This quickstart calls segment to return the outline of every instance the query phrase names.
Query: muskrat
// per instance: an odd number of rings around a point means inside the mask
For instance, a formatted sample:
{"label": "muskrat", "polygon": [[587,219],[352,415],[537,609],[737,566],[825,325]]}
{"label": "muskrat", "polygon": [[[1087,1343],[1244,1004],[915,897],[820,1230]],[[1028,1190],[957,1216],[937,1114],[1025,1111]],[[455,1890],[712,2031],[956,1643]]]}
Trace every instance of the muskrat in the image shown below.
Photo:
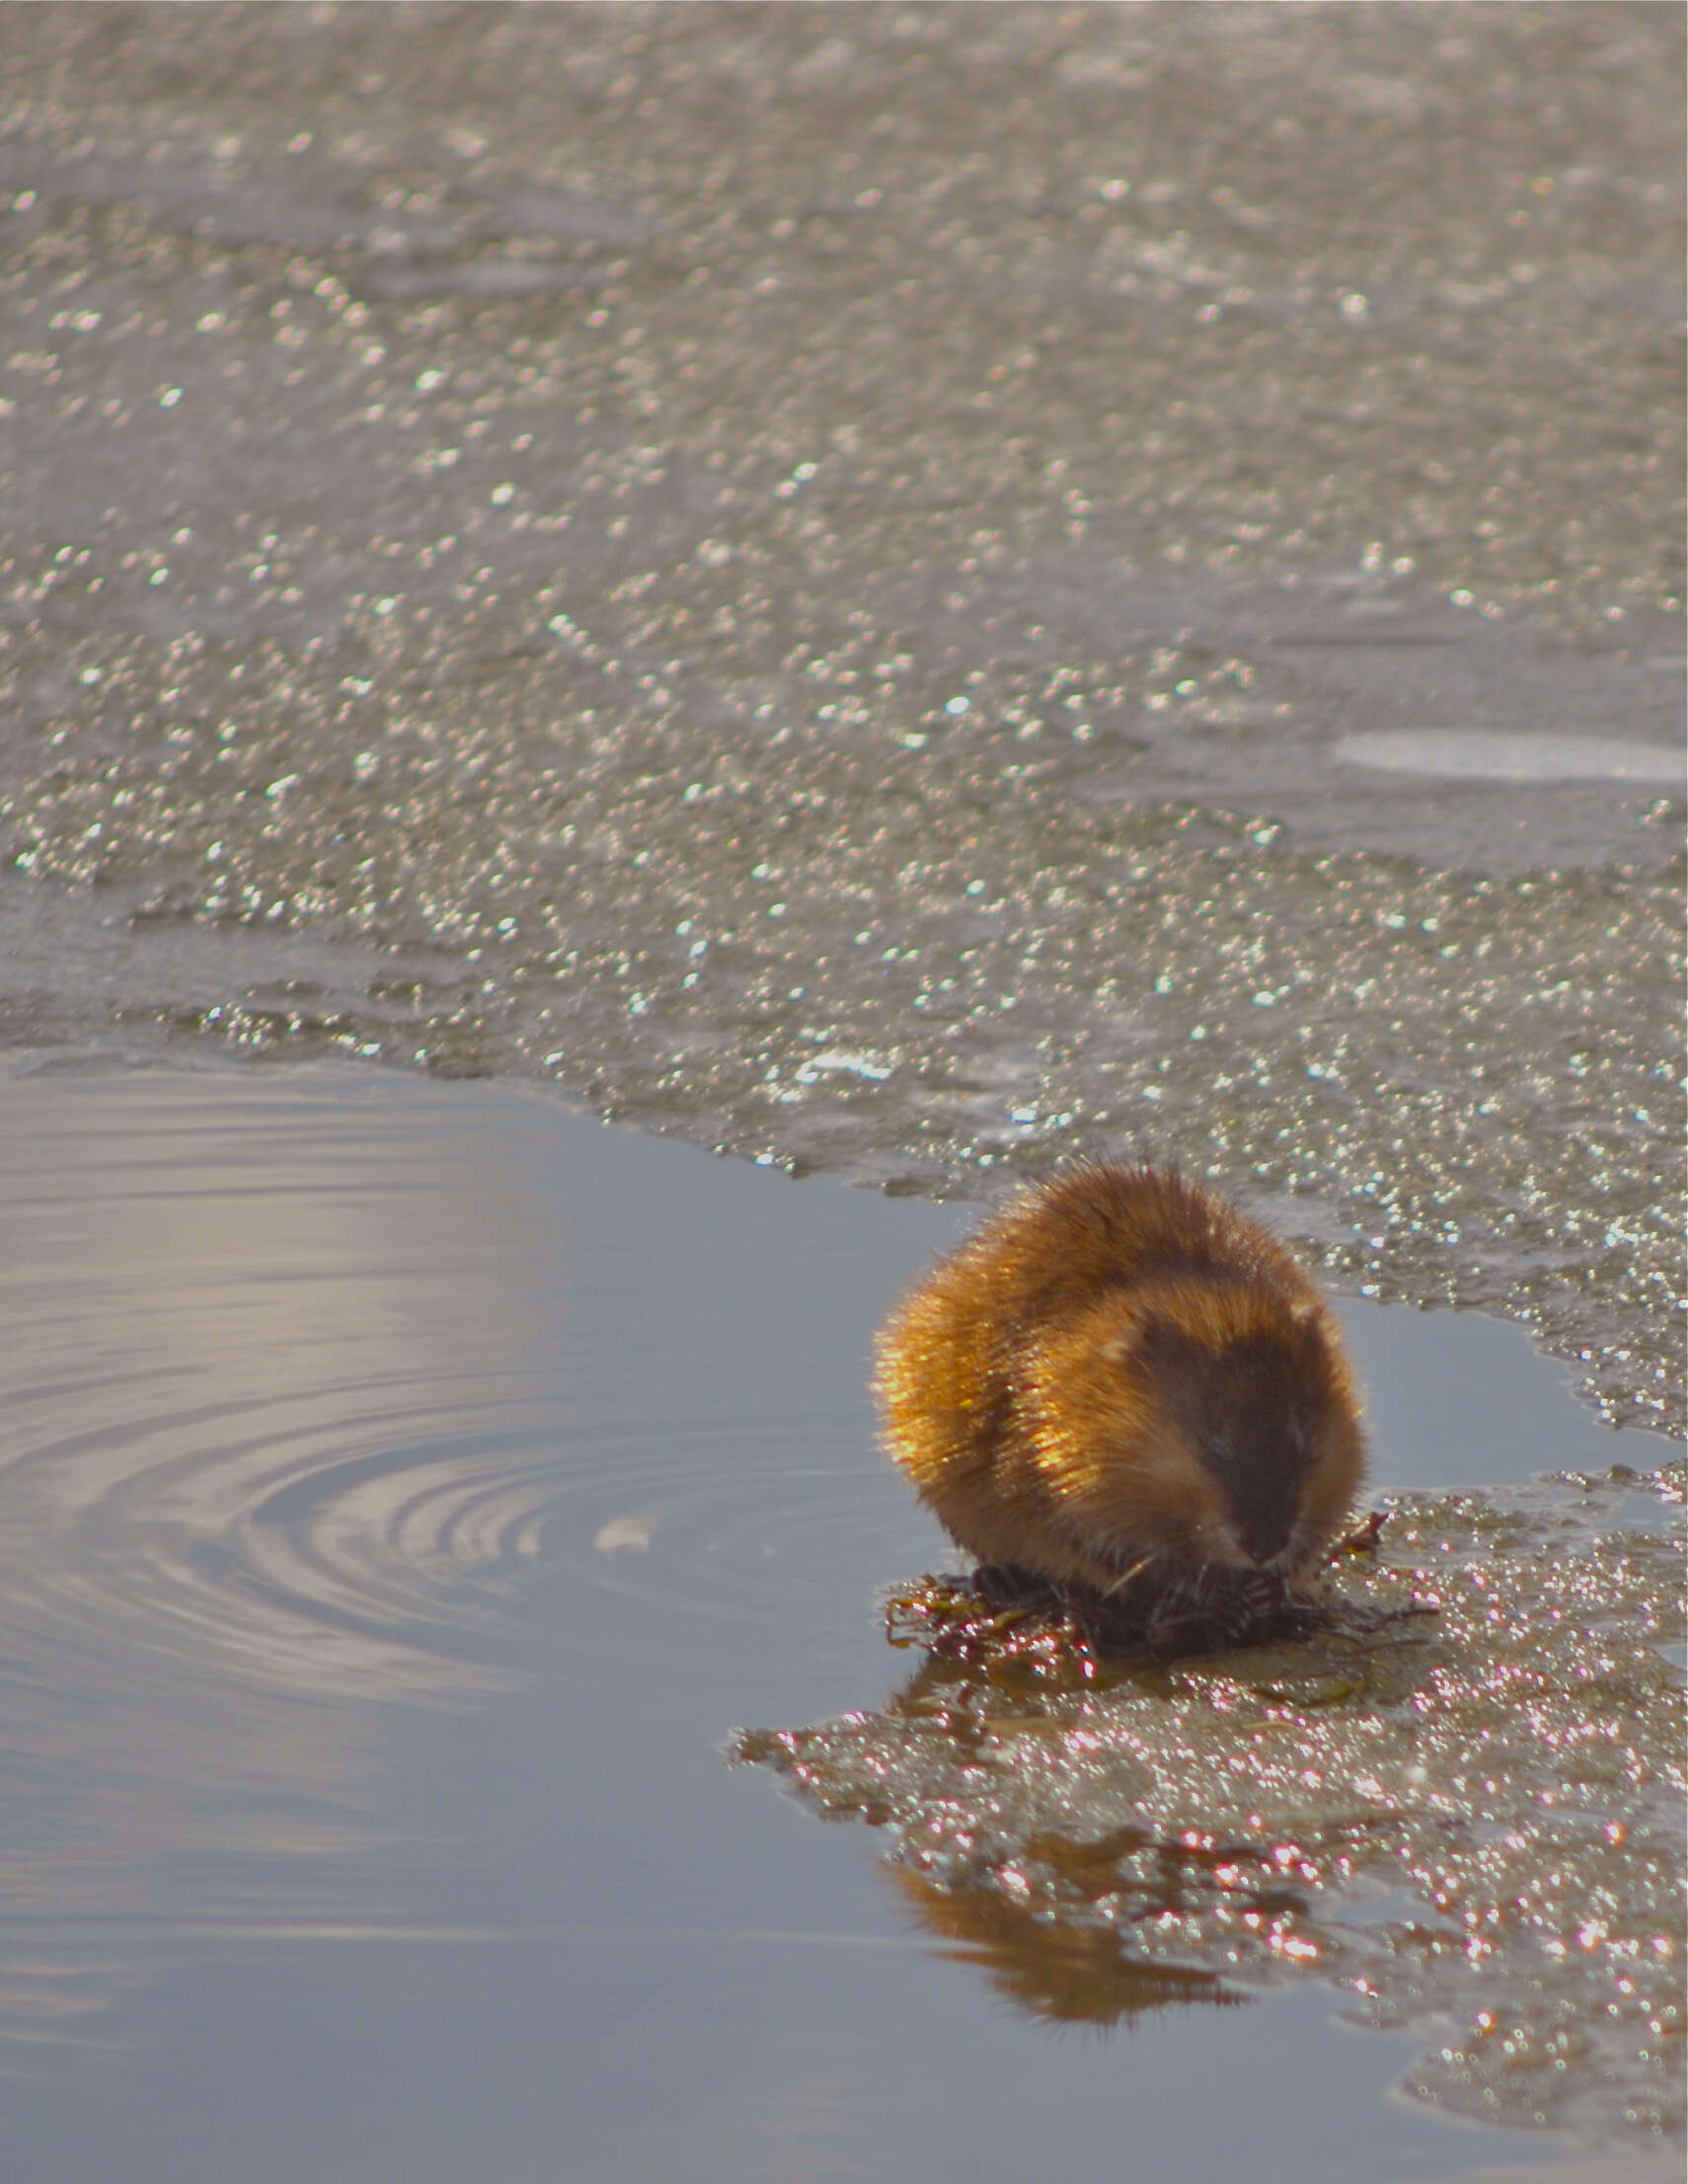
{"label": "muskrat", "polygon": [[1366,1464],[1357,1386],[1327,1301],[1282,1246],[1237,1209],[1173,1172],[1087,1161],[1020,1195],[902,1299],[878,1340],[876,1385],[889,1450],[952,1537],[984,1564],[976,1581],[994,1592],[1051,1592],[1084,1622],[1173,1653],[1291,1627],[1318,1613],[1291,1592],[1291,1581],[1320,1562],[1347,1521]]}

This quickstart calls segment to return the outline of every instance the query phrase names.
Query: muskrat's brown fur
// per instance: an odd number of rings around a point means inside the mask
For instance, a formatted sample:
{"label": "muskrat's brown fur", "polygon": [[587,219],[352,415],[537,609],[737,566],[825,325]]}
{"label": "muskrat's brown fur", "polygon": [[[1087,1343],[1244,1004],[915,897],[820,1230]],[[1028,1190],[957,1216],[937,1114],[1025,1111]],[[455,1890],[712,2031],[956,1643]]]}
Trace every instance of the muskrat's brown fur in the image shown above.
{"label": "muskrat's brown fur", "polygon": [[1263,1227],[1176,1173],[1086,1162],[1020,1196],[903,1299],[879,1339],[876,1383],[889,1449],[950,1534],[988,1567],[980,1576],[1012,1587],[1033,1580],[1169,1652],[1268,1628],[1294,1606],[1289,1582],[1321,1559],[1347,1520],[1366,1462],[1357,1389],[1331,1311],[1315,1285]]}

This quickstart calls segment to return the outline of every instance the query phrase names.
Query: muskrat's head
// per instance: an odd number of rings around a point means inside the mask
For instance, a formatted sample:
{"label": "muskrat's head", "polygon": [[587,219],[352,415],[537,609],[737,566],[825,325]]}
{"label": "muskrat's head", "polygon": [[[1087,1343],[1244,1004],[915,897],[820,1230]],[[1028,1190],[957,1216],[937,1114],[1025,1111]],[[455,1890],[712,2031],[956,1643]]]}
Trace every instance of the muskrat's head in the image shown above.
{"label": "muskrat's head", "polygon": [[1291,1575],[1314,1560],[1343,1524],[1363,1474],[1364,1449],[1354,1383],[1327,1310],[1314,1294],[1299,1299],[1249,1278],[1203,1276],[1170,1279],[1102,1300],[1043,1346],[1032,1378],[1046,1465],[1065,1517],[1111,1540],[1123,1579],[1137,1560]]}

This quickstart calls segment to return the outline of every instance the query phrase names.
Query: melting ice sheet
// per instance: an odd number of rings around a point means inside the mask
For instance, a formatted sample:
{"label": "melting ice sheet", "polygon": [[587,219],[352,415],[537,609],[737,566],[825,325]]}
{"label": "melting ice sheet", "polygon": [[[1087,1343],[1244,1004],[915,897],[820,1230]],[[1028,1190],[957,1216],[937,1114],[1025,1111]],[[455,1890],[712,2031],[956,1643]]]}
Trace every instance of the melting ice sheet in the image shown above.
{"label": "melting ice sheet", "polygon": [[[591,2184],[811,2176],[1024,2177],[1058,2144],[1073,2174],[1170,2178],[1587,2178],[1574,2134],[1598,2141],[1600,2178],[1668,2174],[1681,1961],[1664,1892],[1676,1869],[1673,1498],[1656,1440],[1596,1427],[1514,1330],[1461,1316],[1352,1307],[1387,1488],[1405,1486],[1372,1588],[1435,1591],[1444,1612],[1365,1655],[1297,1649],[1157,1668],[1085,1692],[910,1670],[874,1619],[876,1593],[948,1555],[871,1445],[864,1353],[886,1298],[960,1227],[953,1210],[788,1179],[578,1119],[532,1095],[334,1071],[83,1072],[50,1067],[1,1081],[0,1752],[7,1787],[0,1854],[0,2164],[8,2175],[202,2184],[564,2176]],[[808,1722],[760,1745],[818,1810],[872,1821],[872,1831],[820,1830],[721,1754],[729,1724]],[[1482,2141],[1450,2130],[1436,2108],[1537,2128]]]}

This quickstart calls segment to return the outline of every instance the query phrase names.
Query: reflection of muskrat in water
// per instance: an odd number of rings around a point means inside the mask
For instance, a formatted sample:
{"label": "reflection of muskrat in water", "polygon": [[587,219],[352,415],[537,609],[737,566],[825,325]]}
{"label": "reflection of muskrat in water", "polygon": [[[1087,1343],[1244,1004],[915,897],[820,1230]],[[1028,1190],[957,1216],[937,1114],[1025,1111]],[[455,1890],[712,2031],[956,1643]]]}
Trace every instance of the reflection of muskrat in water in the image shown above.
{"label": "reflection of muskrat in water", "polygon": [[1173,1173],[1085,1163],[1019,1197],[903,1300],[879,1339],[877,1385],[890,1450],[957,1543],[980,1558],[993,1590],[1035,1581],[1167,1653],[1246,1636],[1295,1619],[1289,1581],[1318,1562],[1346,1521],[1365,1464],[1357,1392],[1333,1316],[1316,1287],[1272,1238],[1235,1209]]}

